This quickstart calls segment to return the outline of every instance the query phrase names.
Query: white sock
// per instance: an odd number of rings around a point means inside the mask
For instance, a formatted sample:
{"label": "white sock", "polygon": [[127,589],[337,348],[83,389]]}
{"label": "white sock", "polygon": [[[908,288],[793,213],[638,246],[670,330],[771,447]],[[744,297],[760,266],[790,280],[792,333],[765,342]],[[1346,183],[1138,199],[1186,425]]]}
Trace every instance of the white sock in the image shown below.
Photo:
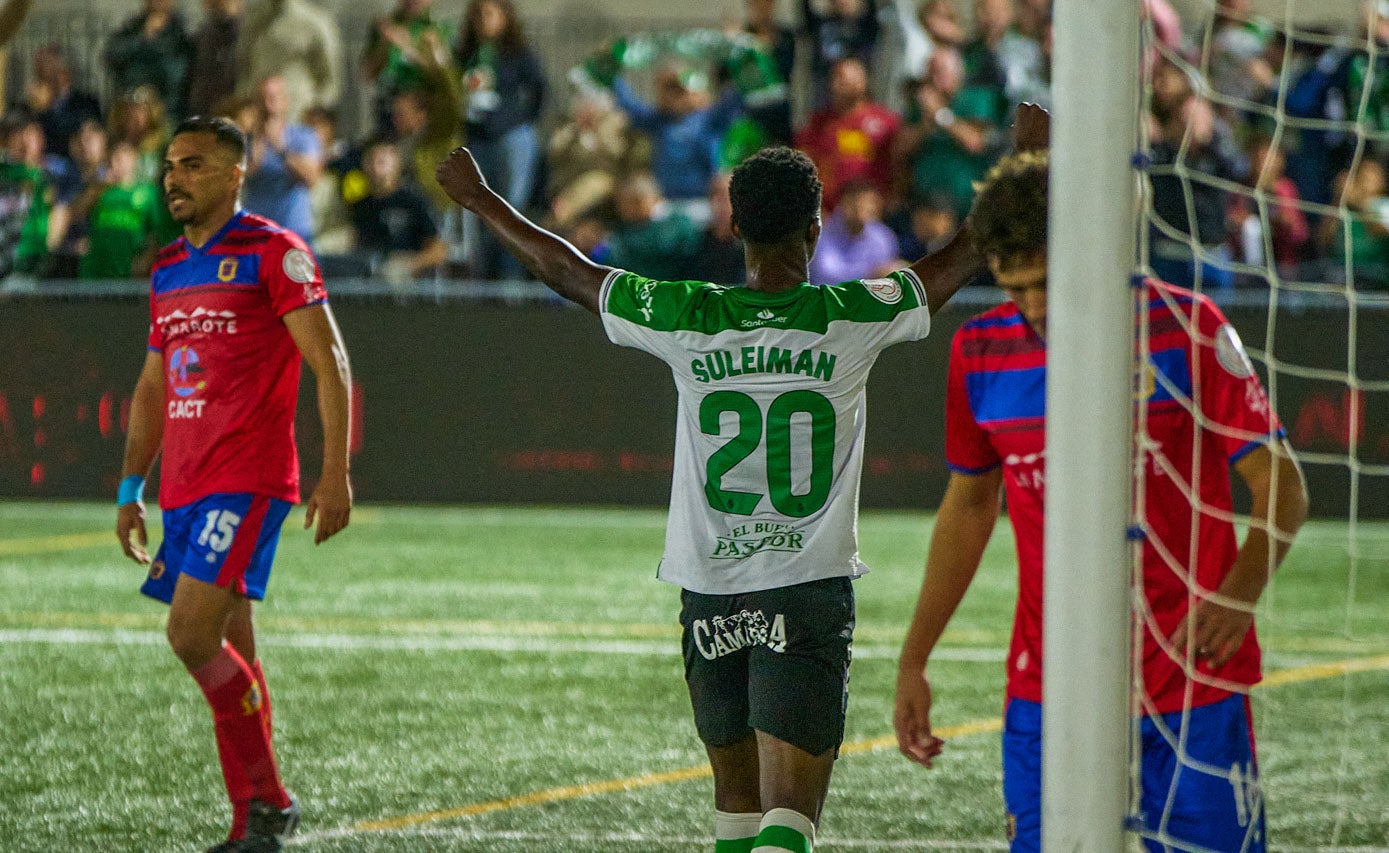
{"label": "white sock", "polygon": [[760,830],[762,814],[758,812],[740,813],[733,813],[716,810],[715,840],[737,840],[754,838]]}
{"label": "white sock", "polygon": [[805,850],[811,850],[815,836],[815,827],[813,821],[795,810],[783,808],[774,808],[764,814],[760,823],[759,838],[758,845],[753,847],[753,853],[774,853],[792,848],[770,844],[762,844],[762,834],[769,828],[783,828],[791,830],[805,838]]}

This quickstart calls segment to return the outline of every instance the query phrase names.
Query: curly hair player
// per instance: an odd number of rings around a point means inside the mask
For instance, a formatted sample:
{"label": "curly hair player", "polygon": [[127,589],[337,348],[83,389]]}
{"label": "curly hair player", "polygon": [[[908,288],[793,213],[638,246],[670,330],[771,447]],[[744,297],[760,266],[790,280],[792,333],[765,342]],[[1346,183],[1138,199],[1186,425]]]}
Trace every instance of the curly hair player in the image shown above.
{"label": "curly hair player", "polygon": [[[1148,840],[1150,850],[1192,849],[1253,853],[1264,849],[1262,812],[1249,718],[1248,688],[1260,678],[1260,653],[1252,625],[1254,604],[1307,514],[1303,477],[1236,333],[1209,298],[1150,280],[1137,296],[1146,301],[1150,349],[1145,383],[1148,432],[1142,463],[1158,474],[1148,479],[1143,576],[1150,616],[1143,646],[1142,809],[1149,828],[1167,842]],[[933,529],[925,577],[900,661],[894,722],[902,753],[929,768],[942,746],[930,729],[931,690],[926,671],[931,652],[974,577],[1005,494],[1018,548],[1019,594],[1009,655],[1004,732],[1004,794],[1013,853],[1040,850],[1043,551],[1048,161],[1045,153],[1023,153],[1004,160],[987,175],[973,203],[968,227],[1008,301],[966,322],[953,340],[947,384],[946,455],[952,474]],[[1239,548],[1231,521],[1231,470],[1247,483],[1253,498],[1250,532]],[[1185,577],[1168,567],[1154,544],[1160,542],[1178,565],[1193,567],[1195,586],[1204,591],[1192,606]],[[1181,483],[1198,484],[1206,510],[1193,532],[1193,510]],[[1195,396],[1203,416],[1199,426],[1172,390]],[[1162,735],[1163,727],[1185,742],[1185,762]]]}
{"label": "curly hair player", "polygon": [[[599,315],[611,341],[647,351],[670,364],[679,396],[675,462],[666,546],[657,576],[682,588],[683,653],[696,727],[713,767],[717,851],[810,851],[843,732],[855,604],[851,581],[866,571],[857,554],[856,527],[865,415],[865,382],[878,353],[891,344],[924,338],[934,312],[981,267],[965,238],[887,277],[819,287],[808,285],[808,264],[820,232],[821,184],[811,161],[795,150],[774,147],[751,157],[731,173],[733,226],[746,243],[747,287],[726,287],[699,281],[656,281],[592,263],[563,240],[531,224],[488,187],[469,151],[459,148],[438,170],[439,183],[453,199],[477,215],[526,266],[555,291]],[[1019,141],[1045,135],[1045,112],[1028,107],[1018,122]]]}

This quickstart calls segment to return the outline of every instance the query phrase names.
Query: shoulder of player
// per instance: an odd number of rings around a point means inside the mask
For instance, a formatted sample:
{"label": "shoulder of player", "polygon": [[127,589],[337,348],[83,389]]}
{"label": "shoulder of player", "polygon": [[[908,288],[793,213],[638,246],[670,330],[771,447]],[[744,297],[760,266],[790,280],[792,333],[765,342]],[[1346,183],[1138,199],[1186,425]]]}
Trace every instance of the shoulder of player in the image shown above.
{"label": "shoulder of player", "polygon": [[1015,304],[1008,299],[998,305],[972,316],[961,325],[954,335],[957,340],[971,338],[999,336],[999,331],[1024,326],[1022,317]]}
{"label": "shoulder of player", "polygon": [[233,224],[222,237],[222,242],[239,241],[267,243],[277,239],[299,239],[297,235],[267,217],[252,213],[243,210]]}
{"label": "shoulder of player", "polygon": [[[846,314],[868,314],[864,319],[877,319],[880,312],[885,309],[894,312],[927,306],[924,287],[917,276],[909,268],[902,268],[882,277],[858,279],[818,286],[812,289],[827,303],[839,305]],[[912,294],[910,299],[903,298],[908,294]]]}
{"label": "shoulder of player", "polygon": [[267,218],[252,214],[243,214],[241,220],[225,234],[219,243],[219,248],[238,248],[261,255],[272,261],[297,249],[311,259],[313,255],[306,242],[297,234]]}
{"label": "shoulder of player", "polygon": [[726,286],[699,280],[672,280],[652,279],[624,269],[612,267],[605,278],[605,287],[613,287],[620,284],[638,291],[667,296],[686,295],[701,299],[721,294],[731,289]]}
{"label": "shoulder of player", "polygon": [[163,247],[157,253],[153,267],[155,271],[180,261],[188,256],[188,251],[185,239],[181,236]]}
{"label": "shoulder of player", "polygon": [[1194,320],[1198,329],[1208,332],[1228,323],[1223,312],[1210,296],[1155,279],[1149,278],[1146,283],[1150,324],[1160,323],[1165,319],[1180,314],[1188,324]]}

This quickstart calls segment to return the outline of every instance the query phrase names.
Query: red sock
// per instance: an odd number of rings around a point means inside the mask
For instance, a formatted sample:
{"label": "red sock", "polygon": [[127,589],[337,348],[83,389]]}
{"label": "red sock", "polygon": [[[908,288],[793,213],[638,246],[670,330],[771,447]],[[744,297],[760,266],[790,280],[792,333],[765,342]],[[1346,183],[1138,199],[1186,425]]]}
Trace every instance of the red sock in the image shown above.
{"label": "red sock", "polygon": [[[291,804],[288,795],[281,783],[261,712],[260,690],[248,665],[231,647],[224,647],[216,657],[192,674],[202,690],[212,710],[220,748],[224,739],[229,753],[234,754],[243,771],[239,775],[250,788],[252,796],[270,803],[278,808],[286,808]],[[224,764],[224,778],[231,768]]]}
{"label": "red sock", "polygon": [[249,802],[253,795],[253,791],[238,754],[222,727],[215,725],[216,739],[223,778],[232,807],[232,822],[228,840],[234,841],[244,837],[246,821],[249,809]]}
{"label": "red sock", "polygon": [[[253,792],[236,752],[232,749],[229,739],[218,729],[217,740],[223,775],[232,809],[232,822],[228,840],[237,840],[244,837],[246,820]],[[272,739],[272,708],[269,691],[261,663],[258,659],[249,665],[260,691],[262,716],[268,739]]]}
{"label": "red sock", "polygon": [[265,675],[260,660],[257,659],[249,665],[260,690],[261,704],[261,712],[268,739],[272,734],[272,702]]}

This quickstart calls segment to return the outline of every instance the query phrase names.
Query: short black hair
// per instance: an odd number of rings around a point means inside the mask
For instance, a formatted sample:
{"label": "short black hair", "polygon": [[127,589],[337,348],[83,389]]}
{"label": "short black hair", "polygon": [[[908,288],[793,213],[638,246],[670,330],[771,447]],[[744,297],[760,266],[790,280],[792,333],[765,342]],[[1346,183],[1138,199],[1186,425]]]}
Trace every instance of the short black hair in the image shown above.
{"label": "short black hair", "polygon": [[732,171],[729,190],[733,221],[745,241],[752,244],[771,245],[802,235],[818,217],[821,205],[822,185],[813,162],[802,152],[786,147],[774,147],[765,149],[747,159]]}
{"label": "short black hair", "polygon": [[236,161],[240,162],[245,158],[247,147],[246,135],[233,121],[220,116],[214,117],[192,116],[184,120],[175,128],[173,136],[189,133],[207,133],[213,135],[217,144],[232,153]]}

